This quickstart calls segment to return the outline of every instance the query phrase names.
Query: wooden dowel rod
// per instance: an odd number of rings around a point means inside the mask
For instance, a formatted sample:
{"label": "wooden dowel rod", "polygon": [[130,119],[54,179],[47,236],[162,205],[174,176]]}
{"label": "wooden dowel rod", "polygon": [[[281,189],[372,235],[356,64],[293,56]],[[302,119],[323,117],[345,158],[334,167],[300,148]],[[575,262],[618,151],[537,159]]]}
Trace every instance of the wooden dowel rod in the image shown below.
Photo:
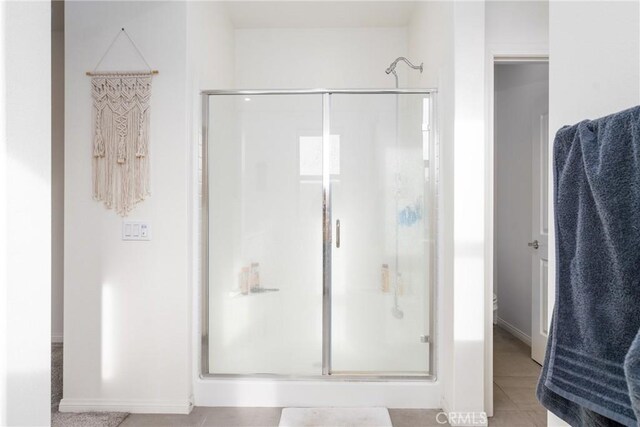
{"label": "wooden dowel rod", "polygon": [[141,71],[119,72],[93,72],[87,71],[86,74],[88,76],[112,75],[123,74],[125,75],[130,74],[150,74],[155,75],[159,74],[159,70],[152,70],[150,71]]}

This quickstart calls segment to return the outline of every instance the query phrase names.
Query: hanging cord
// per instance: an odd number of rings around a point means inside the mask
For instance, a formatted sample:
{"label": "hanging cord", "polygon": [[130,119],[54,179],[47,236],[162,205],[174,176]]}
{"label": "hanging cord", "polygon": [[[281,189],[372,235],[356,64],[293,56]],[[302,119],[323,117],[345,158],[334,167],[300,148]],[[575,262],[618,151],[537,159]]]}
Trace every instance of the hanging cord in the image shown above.
{"label": "hanging cord", "polygon": [[111,50],[115,43],[118,39],[123,33],[127,38],[136,51],[138,55],[146,65],[148,69],[151,74],[157,74],[157,71],[153,71],[151,67],[140,50],[127,32],[124,27],[121,30],[115,37],[105,52],[96,65],[91,75],[97,73],[98,68]]}

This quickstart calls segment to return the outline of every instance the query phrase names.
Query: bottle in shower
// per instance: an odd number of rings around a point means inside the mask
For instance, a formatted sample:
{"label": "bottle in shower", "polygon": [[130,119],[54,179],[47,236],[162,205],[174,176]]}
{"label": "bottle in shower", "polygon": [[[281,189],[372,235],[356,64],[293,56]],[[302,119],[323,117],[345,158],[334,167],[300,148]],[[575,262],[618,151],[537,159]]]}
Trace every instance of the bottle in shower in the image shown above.
{"label": "bottle in shower", "polygon": [[389,291],[389,268],[388,264],[382,264],[381,273],[381,289],[383,293],[388,293]]}
{"label": "bottle in shower", "polygon": [[252,292],[260,287],[260,286],[259,263],[251,263],[250,276],[249,285],[251,293]]}
{"label": "bottle in shower", "polygon": [[246,295],[248,294],[249,288],[249,279],[250,271],[249,267],[242,267],[241,271],[239,275],[239,287],[241,294]]}

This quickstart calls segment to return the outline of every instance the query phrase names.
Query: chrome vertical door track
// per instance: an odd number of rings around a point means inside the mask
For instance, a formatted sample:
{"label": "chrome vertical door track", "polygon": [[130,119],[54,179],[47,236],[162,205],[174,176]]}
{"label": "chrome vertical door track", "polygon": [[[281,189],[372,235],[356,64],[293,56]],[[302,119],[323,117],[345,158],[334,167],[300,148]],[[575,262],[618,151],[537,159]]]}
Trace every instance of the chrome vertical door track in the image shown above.
{"label": "chrome vertical door track", "polygon": [[202,183],[200,199],[201,203],[201,222],[200,226],[201,252],[201,260],[202,264],[201,271],[201,303],[203,308],[200,319],[201,325],[201,334],[200,338],[201,344],[201,374],[209,374],[209,196],[209,165],[208,161],[209,155],[209,149],[208,145],[209,133],[208,129],[209,123],[209,96],[205,94],[201,94],[201,118],[202,122],[201,137],[201,141]]}
{"label": "chrome vertical door track", "polygon": [[323,327],[322,350],[322,375],[331,375],[331,302],[332,272],[331,264],[332,260],[332,222],[331,199],[331,164],[330,129],[330,102],[331,100],[329,92],[322,95],[323,114],[322,137],[322,168],[323,242],[323,300],[322,321]]}

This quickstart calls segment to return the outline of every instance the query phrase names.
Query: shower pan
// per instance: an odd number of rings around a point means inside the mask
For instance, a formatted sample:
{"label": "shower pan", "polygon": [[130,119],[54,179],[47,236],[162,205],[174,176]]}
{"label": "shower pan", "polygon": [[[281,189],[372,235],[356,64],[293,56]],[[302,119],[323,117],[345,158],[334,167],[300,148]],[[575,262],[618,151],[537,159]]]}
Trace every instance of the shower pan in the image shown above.
{"label": "shower pan", "polygon": [[435,307],[438,153],[435,125],[435,89],[346,90],[317,89],[307,90],[202,91],[202,317],[201,376],[226,378],[249,377],[282,379],[412,380],[435,379]]}

